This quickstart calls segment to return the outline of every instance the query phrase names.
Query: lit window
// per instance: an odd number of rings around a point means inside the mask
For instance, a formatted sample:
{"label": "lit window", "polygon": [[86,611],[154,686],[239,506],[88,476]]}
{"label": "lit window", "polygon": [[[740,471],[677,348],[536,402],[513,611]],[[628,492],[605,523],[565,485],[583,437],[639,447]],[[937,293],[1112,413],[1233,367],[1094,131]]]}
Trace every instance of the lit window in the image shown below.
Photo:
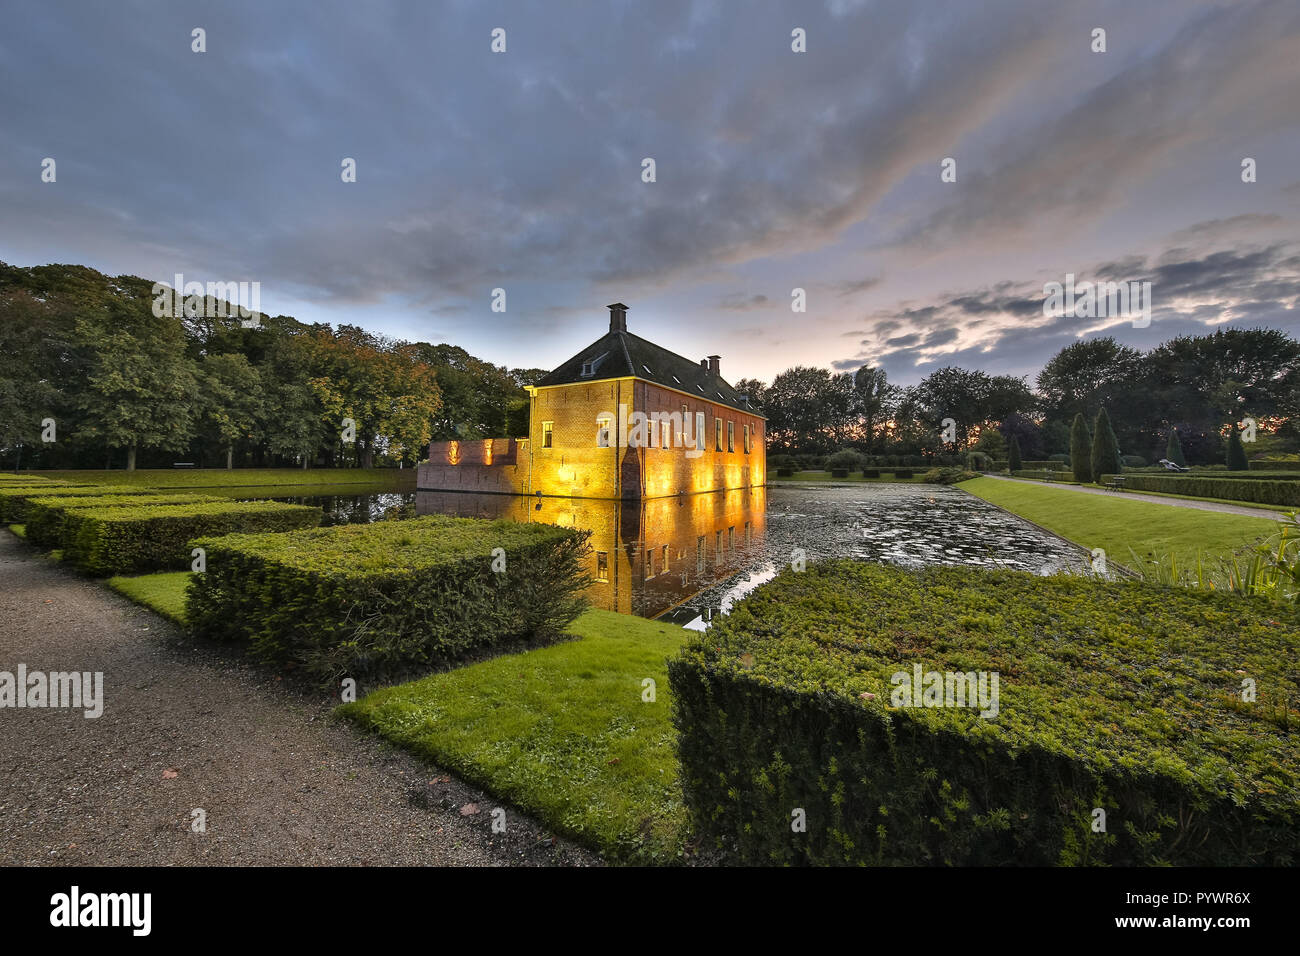
{"label": "lit window", "polygon": [[601,551],[597,553],[597,580],[601,582],[609,582],[608,556],[608,552]]}
{"label": "lit window", "polygon": [[544,421],[542,424],[542,448],[553,448],[553,431],[554,421]]}
{"label": "lit window", "polygon": [[696,412],[695,437],[696,449],[701,452],[705,450],[705,442],[704,433],[706,425],[706,417],[704,412]]}
{"label": "lit window", "polygon": [[687,405],[683,404],[681,407],[681,431],[678,438],[678,445],[685,448],[686,442],[686,431],[688,427],[689,419],[689,413]]}
{"label": "lit window", "polygon": [[597,418],[598,428],[597,441],[598,439],[598,447],[606,448],[610,447],[610,437],[612,421],[612,417],[608,415],[602,415]]}
{"label": "lit window", "polygon": [[727,448],[728,452],[734,452],[734,422],[728,420],[727,425]]}
{"label": "lit window", "polygon": [[722,420],[719,418],[715,418],[715,451],[720,452],[722,451]]}

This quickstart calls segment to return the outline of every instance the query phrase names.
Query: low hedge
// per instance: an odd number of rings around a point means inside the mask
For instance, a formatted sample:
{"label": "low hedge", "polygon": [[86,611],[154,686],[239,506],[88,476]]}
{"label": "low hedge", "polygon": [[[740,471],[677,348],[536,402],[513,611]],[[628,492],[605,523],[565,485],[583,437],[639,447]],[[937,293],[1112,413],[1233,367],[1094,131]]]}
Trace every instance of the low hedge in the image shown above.
{"label": "low hedge", "polygon": [[1048,460],[1021,460],[1022,467],[1026,470],[1040,470],[1063,471],[1067,470],[1067,463],[1058,460],[1050,459]]}
{"label": "low hedge", "polygon": [[1273,471],[1281,471],[1285,470],[1294,471],[1300,471],[1300,460],[1288,459],[1269,460],[1267,459],[1256,459],[1249,462],[1250,470]]}
{"label": "low hedge", "polygon": [[910,469],[900,469],[893,470],[892,474],[895,479],[910,479],[914,477],[914,472]]}
{"label": "low hedge", "polygon": [[239,502],[224,500],[210,503],[77,508],[64,511],[64,559],[99,577],[159,570],[187,570],[192,564],[190,539],[203,535],[221,535],[239,531],[288,531],[316,527],[324,517],[320,508],[269,501]]}
{"label": "low hedge", "polygon": [[[584,570],[589,532],[547,525],[427,515],[401,522],[338,526],[284,535],[236,535],[193,542],[207,550],[207,571],[192,578],[185,613],[196,632],[215,639],[246,642],[250,654],[263,662],[299,667],[323,683],[344,676],[391,679],[441,666],[493,645],[555,637],[587,607],[581,592],[590,583]],[[504,550],[504,570],[495,570],[493,550]]]}
{"label": "low hedge", "polygon": [[1046,481],[1057,481],[1070,478],[1069,474],[1062,470],[1040,469],[1022,469],[1010,472],[1013,477],[1023,478]]}
{"label": "low hedge", "polygon": [[138,507],[165,504],[192,504],[230,500],[217,497],[183,493],[168,493],[92,496],[67,496],[63,495],[27,498],[26,528],[27,539],[32,543],[45,548],[56,548],[63,544],[64,515],[67,510],[110,507]]}
{"label": "low hedge", "polygon": [[870,479],[879,479],[881,474],[880,470],[877,468],[864,468],[862,471],[863,478]]}
{"label": "low hedge", "polygon": [[95,497],[113,495],[136,495],[148,493],[149,489],[137,488],[129,486],[99,485],[82,485],[46,480],[36,484],[24,485],[7,484],[0,487],[0,521],[13,522],[26,521],[29,498],[56,495],[72,497]]}
{"label": "low hedge", "polygon": [[[1300,506],[1300,483],[1288,480],[1260,480],[1241,477],[1227,478],[1219,476],[1209,477],[1190,475],[1166,476],[1142,474],[1138,475],[1126,474],[1125,488],[1129,490],[1155,492],[1284,506]],[[1110,476],[1103,476],[1103,481],[1108,481]]]}
{"label": "low hedge", "polygon": [[[1300,779],[1300,674],[1292,663],[1300,636],[1300,611],[1255,604],[1234,595],[1061,575],[933,567],[916,571],[838,560],[784,573],[754,591],[691,643],[669,665],[685,800],[698,836],[736,861],[749,864],[1138,865],[1285,865],[1295,861]],[[917,667],[938,673],[998,674],[996,717],[961,706],[907,706],[896,685]],[[1256,681],[1258,701],[1243,702],[1243,677]],[[1094,808],[1105,810],[1104,832],[1093,832]],[[794,832],[795,810],[803,810],[806,832]]]}

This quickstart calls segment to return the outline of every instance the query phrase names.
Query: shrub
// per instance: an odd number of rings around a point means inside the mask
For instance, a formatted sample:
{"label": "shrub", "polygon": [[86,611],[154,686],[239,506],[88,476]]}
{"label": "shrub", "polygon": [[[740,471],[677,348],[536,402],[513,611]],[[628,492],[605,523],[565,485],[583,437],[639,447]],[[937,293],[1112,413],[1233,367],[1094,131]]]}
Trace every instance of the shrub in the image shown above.
{"label": "shrub", "polygon": [[794,470],[789,467],[779,467],[776,472],[778,477],[792,477],[794,474]]}
{"label": "shrub", "polygon": [[[589,583],[583,568],[588,532],[542,524],[431,516],[401,522],[338,526],[282,535],[235,535],[194,541],[207,550],[207,573],[193,577],[187,599],[187,618],[196,632],[216,639],[246,642],[250,654],[263,662],[300,667],[323,682],[347,675],[388,680],[445,664],[480,649],[512,640],[550,638],[562,632],[586,606],[580,592]],[[495,548],[504,550],[504,571],[493,570]]]}
{"label": "shrub", "polygon": [[1009,446],[1009,451],[1007,463],[1008,470],[1015,471],[1022,469],[1022,459],[1021,450],[1018,437],[1012,436]]}
{"label": "shrub", "polygon": [[840,470],[847,472],[857,470],[864,466],[861,454],[851,449],[843,449],[827,457],[825,467],[833,471]]}
{"label": "shrub", "polygon": [[[1295,732],[1300,679],[1291,663],[1300,632],[1300,612],[1227,595],[1060,575],[934,567],[918,571],[840,560],[785,573],[754,591],[685,648],[669,665],[685,802],[701,841],[743,864],[1140,865],[1284,865],[1294,862],[1299,815],[1300,737]],[[936,673],[998,675],[997,715],[986,720],[971,708],[906,706],[898,691],[916,669]],[[1255,702],[1241,701],[1242,673],[1269,689]],[[1107,831],[1092,833],[1093,807],[1107,812]],[[804,814],[807,832],[791,832],[795,807]]]}
{"label": "shrub", "polygon": [[1107,412],[1103,406],[1096,416],[1093,432],[1093,440],[1090,463],[1092,480],[1100,483],[1103,475],[1117,474],[1122,471],[1117,440],[1110,423]]}
{"label": "shrub", "polygon": [[992,460],[987,454],[978,451],[969,453],[966,462],[962,463],[971,471],[987,471],[992,470]]}
{"label": "shrub", "polygon": [[863,469],[862,474],[864,478],[871,479],[879,479],[881,473],[879,468],[869,467]]}
{"label": "shrub", "polygon": [[1071,428],[1070,437],[1070,457],[1074,480],[1083,483],[1091,482],[1093,478],[1091,467],[1091,458],[1092,438],[1089,434],[1087,424],[1082,413],[1077,413]]}
{"label": "shrub", "polygon": [[324,515],[319,508],[265,501],[253,502],[220,501],[211,503],[72,509],[64,512],[64,557],[86,571],[101,576],[159,570],[182,570],[191,567],[190,539],[203,535],[227,534],[238,531],[287,531],[315,527]]}
{"label": "shrub", "polygon": [[848,477],[848,468],[833,468],[830,472],[832,478],[837,478],[842,479]]}
{"label": "shrub", "polygon": [[26,516],[26,500],[31,497],[57,493],[63,494],[75,488],[79,489],[84,487],[58,481],[33,479],[28,482],[12,482],[0,484],[0,522],[22,522]]}
{"label": "shrub", "polygon": [[900,480],[907,479],[911,479],[915,476],[913,470],[909,469],[900,469],[896,469],[892,474],[894,478]]}
{"label": "shrub", "polygon": [[1146,491],[1283,506],[1300,505],[1300,482],[1285,480],[1260,480],[1247,478],[1205,477],[1194,475],[1161,475],[1145,474],[1126,474],[1125,488],[1132,490]]}
{"label": "shrub", "polygon": [[138,507],[165,504],[188,504],[228,500],[209,496],[181,492],[134,495],[108,495],[95,497],[55,496],[27,498],[26,531],[28,541],[44,548],[55,548],[61,546],[65,512],[72,509],[134,506]]}
{"label": "shrub", "polygon": [[1136,455],[1121,455],[1121,463],[1125,469],[1134,468],[1142,468],[1147,467],[1148,463],[1143,457]]}
{"label": "shrub", "polygon": [[954,468],[936,468],[928,471],[921,477],[921,482],[947,485],[953,484],[973,478],[980,477],[980,473]]}
{"label": "shrub", "polygon": [[1233,425],[1228,438],[1226,462],[1228,470],[1241,472],[1248,471],[1250,467],[1244,448],[1239,430]]}

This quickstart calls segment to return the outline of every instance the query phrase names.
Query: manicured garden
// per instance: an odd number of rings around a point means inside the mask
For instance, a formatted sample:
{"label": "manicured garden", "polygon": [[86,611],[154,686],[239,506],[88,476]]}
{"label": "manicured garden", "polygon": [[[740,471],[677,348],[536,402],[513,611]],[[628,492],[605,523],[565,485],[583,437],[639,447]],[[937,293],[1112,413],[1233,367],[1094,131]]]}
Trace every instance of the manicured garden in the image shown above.
{"label": "manicured garden", "polygon": [[[670,663],[685,799],[698,836],[739,862],[751,864],[1134,865],[1283,865],[1293,862],[1300,807],[1294,796],[1300,781],[1300,682],[1292,664],[1300,638],[1300,614],[1220,594],[1057,576],[935,567],[917,572],[845,560],[811,565],[805,573],[784,573],[756,590]],[[975,707],[931,704],[927,677],[926,706],[894,692],[914,671],[999,676],[996,717],[986,720]]]}
{"label": "manicured garden", "polygon": [[1276,529],[1276,522],[1269,519],[1163,505],[1126,498],[1120,493],[1105,496],[1078,494],[1065,488],[984,477],[961,483],[960,488],[1085,547],[1104,549],[1108,560],[1123,565],[1134,565],[1134,552],[1139,559],[1167,560],[1172,557],[1180,566],[1194,566],[1199,559],[1211,563],[1252,545]]}

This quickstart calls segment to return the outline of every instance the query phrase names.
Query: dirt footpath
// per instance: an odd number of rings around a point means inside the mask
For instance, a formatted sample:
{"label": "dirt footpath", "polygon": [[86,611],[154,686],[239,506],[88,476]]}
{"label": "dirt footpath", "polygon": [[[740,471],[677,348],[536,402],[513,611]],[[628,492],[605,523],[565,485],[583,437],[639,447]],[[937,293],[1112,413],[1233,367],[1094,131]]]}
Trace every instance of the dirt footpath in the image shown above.
{"label": "dirt footpath", "polygon": [[[491,812],[500,802],[328,715],[336,701],[307,697],[216,649],[189,647],[178,628],[98,584],[59,567],[6,531],[0,529],[0,672],[102,671],[104,715],[88,720],[82,710],[0,707],[0,865],[589,865],[601,862],[506,806],[506,834],[491,833]],[[193,832],[194,810],[205,810],[206,832]]]}

